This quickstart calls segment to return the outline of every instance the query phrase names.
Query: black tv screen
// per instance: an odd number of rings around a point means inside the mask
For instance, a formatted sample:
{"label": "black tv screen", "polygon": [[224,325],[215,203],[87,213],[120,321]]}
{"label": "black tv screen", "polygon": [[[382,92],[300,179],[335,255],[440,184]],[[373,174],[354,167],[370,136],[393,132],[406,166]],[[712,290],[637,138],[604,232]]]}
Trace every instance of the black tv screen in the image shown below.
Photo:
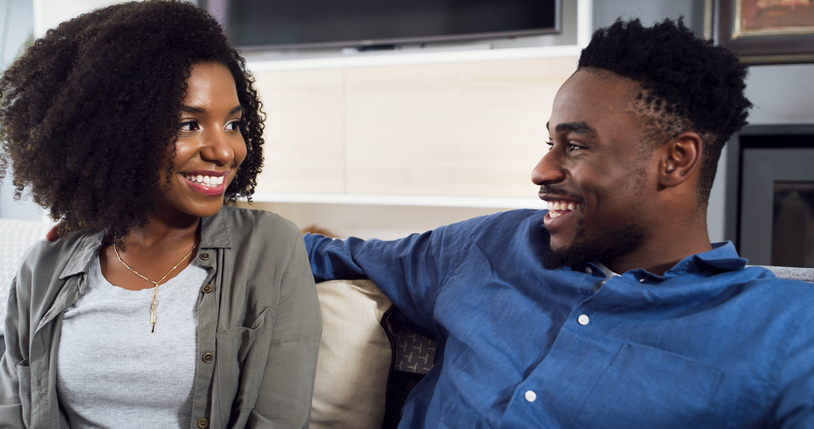
{"label": "black tv screen", "polygon": [[363,48],[451,41],[461,41],[558,33],[560,29],[560,0],[207,0],[202,5],[222,23],[232,43],[242,49],[262,49],[275,50],[344,47]]}

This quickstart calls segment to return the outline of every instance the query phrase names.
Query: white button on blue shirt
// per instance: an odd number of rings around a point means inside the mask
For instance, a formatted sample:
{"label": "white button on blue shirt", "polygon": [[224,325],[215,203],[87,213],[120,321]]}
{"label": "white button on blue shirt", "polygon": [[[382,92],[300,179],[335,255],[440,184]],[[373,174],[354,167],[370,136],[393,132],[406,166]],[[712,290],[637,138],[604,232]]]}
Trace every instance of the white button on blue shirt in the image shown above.
{"label": "white button on blue shirt", "polygon": [[537,396],[535,392],[531,390],[529,390],[525,392],[524,397],[528,402],[533,402],[536,400]]}

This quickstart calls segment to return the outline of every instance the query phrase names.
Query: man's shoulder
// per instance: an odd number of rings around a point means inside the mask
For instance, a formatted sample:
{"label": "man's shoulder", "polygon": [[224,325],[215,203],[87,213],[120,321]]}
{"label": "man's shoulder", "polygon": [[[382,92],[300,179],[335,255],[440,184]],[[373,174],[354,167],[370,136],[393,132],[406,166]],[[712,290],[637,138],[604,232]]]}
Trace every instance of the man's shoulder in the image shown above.
{"label": "man's shoulder", "polygon": [[796,313],[809,314],[811,308],[814,308],[814,283],[805,280],[811,277],[800,276],[809,270],[808,276],[813,269],[790,269],[786,267],[762,266],[748,266],[729,273],[726,287],[731,291],[738,289],[737,296],[746,298],[748,302],[752,302],[756,307],[765,309],[772,313],[781,312],[788,314]]}

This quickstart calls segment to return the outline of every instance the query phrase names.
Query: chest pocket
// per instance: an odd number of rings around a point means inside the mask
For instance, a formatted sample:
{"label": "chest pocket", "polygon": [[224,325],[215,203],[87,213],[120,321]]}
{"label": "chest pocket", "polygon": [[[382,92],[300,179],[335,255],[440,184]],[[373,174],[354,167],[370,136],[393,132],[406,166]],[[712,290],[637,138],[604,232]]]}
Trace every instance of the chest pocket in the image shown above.
{"label": "chest pocket", "polygon": [[237,327],[216,333],[217,354],[214,358],[215,368],[215,380],[220,394],[214,396],[224,401],[233,398],[232,402],[216,404],[213,408],[214,413],[216,409],[220,411],[220,416],[213,414],[213,421],[221,420],[221,427],[231,427],[233,422],[229,422],[230,418],[245,419],[248,411],[253,409],[258,395],[262,377],[247,377],[244,370],[248,366],[264,368],[266,363],[270,347],[271,323],[270,319],[272,311],[266,307],[253,322],[251,327]]}
{"label": "chest pocket", "polygon": [[[646,346],[624,344],[609,366],[601,375],[577,413],[572,428],[595,428],[596,422],[605,422],[603,428],[658,427],[662,429],[698,427],[722,427],[709,420],[715,418],[712,412],[713,402],[725,374],[722,370],[672,353]],[[718,409],[714,415],[722,415]]]}

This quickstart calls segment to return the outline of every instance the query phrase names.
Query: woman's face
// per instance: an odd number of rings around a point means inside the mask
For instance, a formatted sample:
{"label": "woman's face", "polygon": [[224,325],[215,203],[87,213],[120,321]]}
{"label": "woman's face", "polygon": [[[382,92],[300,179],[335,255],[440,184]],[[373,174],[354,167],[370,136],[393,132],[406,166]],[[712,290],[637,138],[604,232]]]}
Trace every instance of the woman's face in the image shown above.
{"label": "woman's face", "polygon": [[[224,193],[235,176],[238,168],[247,155],[245,143],[239,128],[242,115],[242,108],[239,101],[234,80],[228,68],[218,63],[200,63],[193,66],[187,82],[187,91],[182,103],[179,128],[174,157],[165,161],[162,166],[160,187],[169,190],[158,199],[158,217],[169,217],[189,215],[196,217],[214,216],[223,205]],[[172,162],[172,177],[166,178],[167,162]]]}

